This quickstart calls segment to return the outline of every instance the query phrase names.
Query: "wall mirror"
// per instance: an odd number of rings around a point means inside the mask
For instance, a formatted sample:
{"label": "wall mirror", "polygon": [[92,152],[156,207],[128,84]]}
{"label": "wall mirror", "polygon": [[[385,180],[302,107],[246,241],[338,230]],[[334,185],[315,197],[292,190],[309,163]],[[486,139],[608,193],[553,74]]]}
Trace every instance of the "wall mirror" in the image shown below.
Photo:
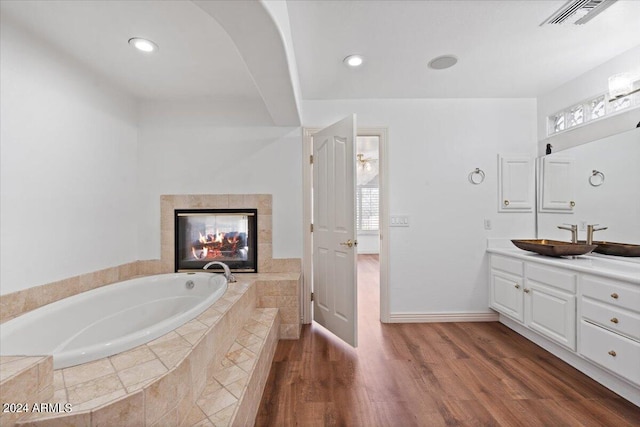
{"label": "wall mirror", "polygon": [[640,244],[640,127],[632,130],[541,157],[537,159],[537,230],[538,238],[554,239],[570,241],[569,231],[557,229],[558,224],[578,224],[580,241],[586,239],[586,225],[597,224],[608,229],[594,233],[594,240],[634,244]]}

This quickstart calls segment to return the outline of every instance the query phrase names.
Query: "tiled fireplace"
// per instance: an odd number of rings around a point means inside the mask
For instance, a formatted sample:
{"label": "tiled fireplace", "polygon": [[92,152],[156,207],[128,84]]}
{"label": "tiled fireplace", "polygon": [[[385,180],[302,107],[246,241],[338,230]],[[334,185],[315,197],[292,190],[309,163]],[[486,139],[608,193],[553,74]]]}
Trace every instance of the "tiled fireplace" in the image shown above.
{"label": "tiled fireplace", "polygon": [[212,194],[190,195],[162,195],[160,200],[161,206],[161,258],[159,272],[175,272],[175,210],[190,209],[255,209],[257,213],[257,272],[264,273],[300,272],[302,261],[298,258],[272,259],[272,196],[268,194]]}
{"label": "tiled fireplace", "polygon": [[[175,209],[175,271],[186,271],[201,270],[204,266],[212,261],[220,261],[228,265],[233,272],[257,272],[257,245],[258,241],[257,230],[257,209]],[[219,266],[211,266],[216,267],[219,271]]]}

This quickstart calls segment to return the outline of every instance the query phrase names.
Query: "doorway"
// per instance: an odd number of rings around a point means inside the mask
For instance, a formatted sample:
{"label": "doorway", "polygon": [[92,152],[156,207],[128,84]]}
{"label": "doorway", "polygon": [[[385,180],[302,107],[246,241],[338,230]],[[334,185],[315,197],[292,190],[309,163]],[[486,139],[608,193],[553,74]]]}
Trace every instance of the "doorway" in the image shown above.
{"label": "doorway", "polygon": [[380,218],[379,151],[380,137],[376,135],[370,136],[356,135],[356,208],[357,256],[357,292],[359,325],[363,322],[369,323],[380,319],[380,302],[379,281],[380,274],[379,263],[380,245],[379,230]]}
{"label": "doorway", "polygon": [[[371,240],[377,240],[378,254],[372,253],[363,253],[357,258],[362,259],[362,266],[367,265],[365,276],[377,275],[377,281],[370,280],[358,287],[377,287],[377,292],[371,296],[379,296],[379,303],[373,302],[380,310],[374,310],[367,306],[362,306],[368,313],[366,319],[370,320],[372,314],[381,322],[388,323],[390,314],[389,304],[388,277],[389,246],[388,235],[389,214],[388,197],[388,137],[386,128],[358,128],[357,139],[370,138],[377,141],[377,173],[378,231],[370,233],[365,239],[369,243],[364,243],[362,252],[371,252],[369,244]],[[312,266],[312,237],[311,233],[312,203],[312,170],[310,162],[312,147],[313,136],[321,128],[303,128],[303,244],[304,248],[303,259],[303,288],[300,296],[302,311],[302,322],[307,324],[312,322],[312,310],[311,295],[313,271]],[[364,152],[356,154],[363,154],[362,159],[375,158]],[[363,190],[370,193],[376,190]],[[355,162],[360,163],[356,157]]]}

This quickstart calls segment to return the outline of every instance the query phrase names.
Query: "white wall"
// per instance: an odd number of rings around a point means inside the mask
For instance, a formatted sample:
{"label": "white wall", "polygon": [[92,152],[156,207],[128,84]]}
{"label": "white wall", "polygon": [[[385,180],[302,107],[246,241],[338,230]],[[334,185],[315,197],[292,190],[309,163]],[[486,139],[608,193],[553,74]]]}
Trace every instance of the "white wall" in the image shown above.
{"label": "white wall", "polygon": [[171,104],[145,103],[140,106],[139,144],[139,255],[141,259],[160,258],[160,194],[249,194],[256,193],[273,195],[273,258],[302,258],[302,197],[301,176],[302,138],[300,129],[268,126],[252,126],[247,123],[258,123],[268,118],[253,115],[239,105],[228,105],[226,109],[198,104]]}
{"label": "white wall", "polygon": [[78,65],[71,59],[17,27],[3,16],[1,21],[0,54],[0,97],[1,219],[1,295],[83,273],[136,260],[136,218],[135,214],[137,121],[134,101]]}
{"label": "white wall", "polygon": [[608,77],[614,74],[622,72],[632,72],[640,76],[640,46],[637,46],[564,84],[549,93],[539,96],[537,100],[538,110],[538,154],[543,155],[547,143],[551,143],[555,152],[622,132],[634,128],[640,120],[640,109],[638,108],[611,117],[598,120],[548,138],[546,134],[546,123],[547,117],[573,105],[608,91]]}
{"label": "white wall", "polygon": [[[534,213],[497,213],[497,154],[524,153],[534,157],[536,152],[536,105],[533,99],[431,99],[427,100],[373,100],[303,101],[304,125],[310,127],[324,127],[352,113],[357,113],[358,127],[389,127],[390,191],[390,215],[410,215],[410,228],[390,228],[390,304],[392,313],[488,312],[488,276],[485,252],[487,237],[526,238],[535,236]],[[486,181],[481,185],[472,185],[467,181],[468,174],[478,166],[486,172]],[[486,218],[492,221],[493,229],[485,232],[482,221]]]}

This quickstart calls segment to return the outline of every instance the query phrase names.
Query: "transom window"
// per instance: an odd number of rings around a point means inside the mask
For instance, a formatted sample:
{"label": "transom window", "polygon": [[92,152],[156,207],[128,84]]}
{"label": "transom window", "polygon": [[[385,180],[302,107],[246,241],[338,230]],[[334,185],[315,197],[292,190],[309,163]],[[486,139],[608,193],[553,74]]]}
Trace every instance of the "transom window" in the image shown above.
{"label": "transom window", "polygon": [[610,101],[608,99],[608,94],[602,94],[572,106],[552,115],[547,118],[547,135],[549,136],[583,125],[592,121],[600,119],[608,115],[612,115],[633,107],[640,107],[640,93],[636,93],[631,95]]}

